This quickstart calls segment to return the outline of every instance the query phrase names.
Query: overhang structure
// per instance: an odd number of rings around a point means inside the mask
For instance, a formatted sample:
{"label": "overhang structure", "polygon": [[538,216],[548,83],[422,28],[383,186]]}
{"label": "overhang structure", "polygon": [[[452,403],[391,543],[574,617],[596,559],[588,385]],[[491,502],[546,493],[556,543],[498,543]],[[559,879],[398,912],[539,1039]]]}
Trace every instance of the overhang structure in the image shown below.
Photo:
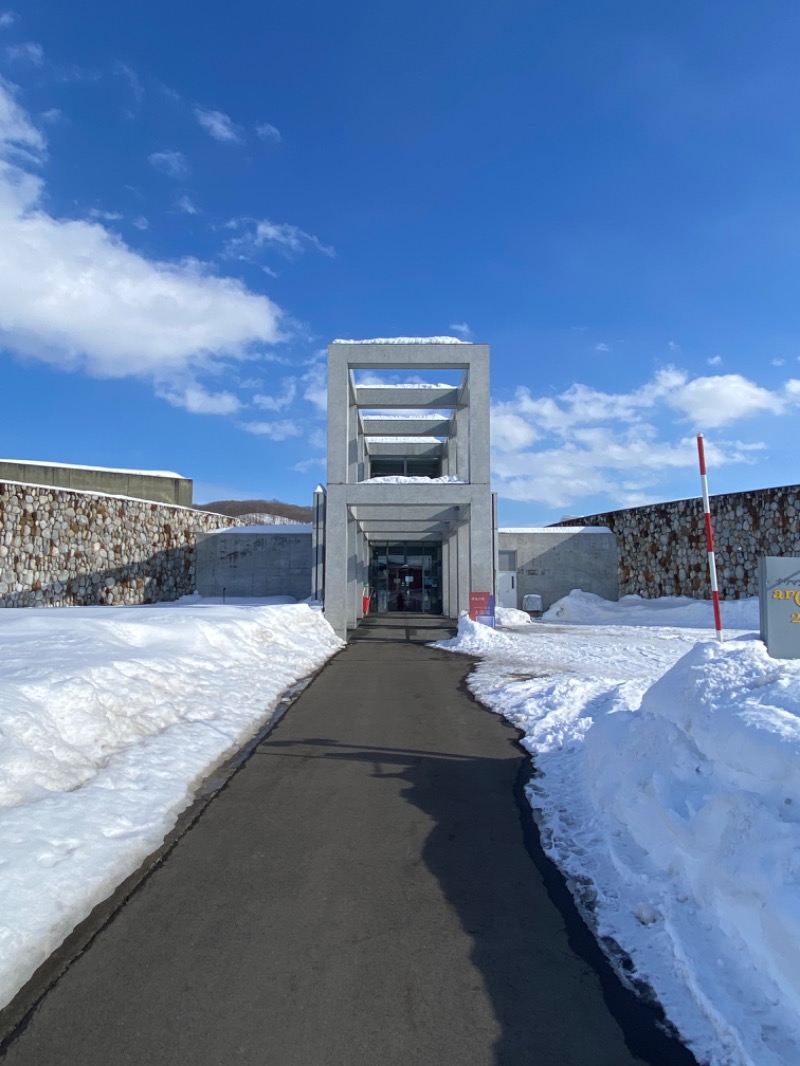
{"label": "overhang structure", "polygon": [[[324,567],[324,611],[332,627],[343,637],[365,613],[364,590],[369,581],[370,545],[374,541],[437,542],[441,544],[441,611],[451,618],[468,609],[470,591],[493,592],[494,568],[493,506],[489,478],[489,346],[436,340],[405,342],[333,342],[328,350],[328,468],[324,523],[316,523],[317,558]],[[410,470],[423,459],[434,461],[438,477],[370,477],[372,470],[389,459],[404,460]],[[365,384],[363,378],[383,374],[401,381],[397,384]],[[437,372],[455,379],[454,383],[424,382],[424,376],[436,378]],[[324,548],[319,544],[324,527]]]}

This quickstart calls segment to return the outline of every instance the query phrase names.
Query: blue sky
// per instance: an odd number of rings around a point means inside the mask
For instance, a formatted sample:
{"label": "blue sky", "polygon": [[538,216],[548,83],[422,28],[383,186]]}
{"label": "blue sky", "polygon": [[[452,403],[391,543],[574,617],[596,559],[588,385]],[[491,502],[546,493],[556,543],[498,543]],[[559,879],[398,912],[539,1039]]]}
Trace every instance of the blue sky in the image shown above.
{"label": "blue sky", "polygon": [[0,4],[0,456],[178,472],[195,479],[195,499],[274,497],[305,504],[324,473],[324,356],[332,338],[452,335],[492,345],[493,477],[503,524],[538,524],[573,515],[699,494],[695,434],[705,433],[711,493],[798,482],[800,423],[800,7],[791,2],[665,3],[527,0],[257,4],[231,0],[225,6],[141,1],[135,5],[30,3]]}

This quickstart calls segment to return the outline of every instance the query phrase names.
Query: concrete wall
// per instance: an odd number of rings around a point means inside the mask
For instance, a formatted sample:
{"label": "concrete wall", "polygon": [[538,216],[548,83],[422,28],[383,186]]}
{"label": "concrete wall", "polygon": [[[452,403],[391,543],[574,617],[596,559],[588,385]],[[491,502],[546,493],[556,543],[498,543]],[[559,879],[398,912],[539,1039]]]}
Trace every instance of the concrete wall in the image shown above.
{"label": "concrete wall", "polygon": [[86,492],[69,491],[0,480],[0,607],[142,604],[171,600],[195,590],[195,541],[198,534],[238,523],[238,519],[177,507]]}
{"label": "concrete wall", "polygon": [[[694,498],[636,508],[581,517],[557,525],[601,525],[610,528],[616,536],[619,555],[619,595],[638,594],[648,597],[680,595],[707,599],[711,596],[701,500]],[[720,495],[710,498],[720,596],[730,599],[758,596],[758,565],[761,556],[800,556],[800,485],[796,485]]]}
{"label": "concrete wall", "polygon": [[[264,527],[263,531],[248,529],[220,532],[199,537],[197,547],[197,591],[204,596],[291,596],[301,601],[312,595],[312,534],[309,527],[299,526],[300,532],[291,532],[291,525],[277,527]],[[272,531],[280,527],[281,533]]]}
{"label": "concrete wall", "polygon": [[498,531],[498,551],[514,550],[517,554],[517,607],[522,607],[522,596],[533,593],[541,595],[545,610],[576,587],[614,601],[619,597],[617,545],[613,532],[596,529],[573,529],[544,528],[533,530]]}
{"label": "concrete wall", "polygon": [[192,479],[153,473],[74,466],[65,466],[5,460],[0,460],[0,480],[14,481],[34,485],[43,485],[69,489],[117,495],[187,507],[192,505]]}

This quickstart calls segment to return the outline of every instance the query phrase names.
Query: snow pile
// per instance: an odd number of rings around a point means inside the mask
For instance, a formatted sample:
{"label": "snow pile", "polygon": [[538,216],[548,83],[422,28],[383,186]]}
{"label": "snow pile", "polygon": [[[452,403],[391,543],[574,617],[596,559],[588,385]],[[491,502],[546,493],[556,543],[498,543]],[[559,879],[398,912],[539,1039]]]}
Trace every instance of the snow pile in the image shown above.
{"label": "snow pile", "polygon": [[[620,904],[600,924],[600,932],[622,943],[636,939],[638,976],[655,987],[665,954],[672,953],[674,969],[661,984],[666,1005],[674,1000],[668,984],[686,977],[700,1011],[727,1019],[718,1050],[759,1064],[800,1062],[800,663],[772,660],[759,640],[740,640],[726,645],[698,644],[644,694],[640,709],[598,716],[587,736],[586,780],[588,804],[598,842],[607,851],[614,877],[621,879]],[[572,870],[573,845],[554,844],[561,865]]]}
{"label": "snow pile", "polygon": [[758,624],[758,601],[723,602],[723,619],[742,628],[722,645],[714,639],[711,604],[675,598],[645,601],[631,596],[615,604],[576,591],[549,610],[544,623],[500,634],[462,618],[457,638],[439,645],[481,658],[469,684],[476,697],[517,725],[537,770],[527,791],[548,853],[563,869],[579,903],[625,981],[653,990],[699,1060],[721,1066],[794,1066],[800,1059],[800,661],[773,661],[752,631]]}
{"label": "snow pile", "polygon": [[433,646],[476,656],[512,650],[513,646],[505,635],[489,626],[472,620],[466,612],[462,612],[459,618],[457,635],[449,640],[438,642]]}
{"label": "snow pile", "polygon": [[532,624],[529,614],[525,611],[507,607],[497,606],[495,610],[495,616],[496,624],[502,627],[509,627]]}
{"label": "snow pile", "polygon": [[0,612],[0,736],[0,857],[0,1007],[6,1003],[71,930],[161,843],[205,775],[258,731],[288,687],[317,669],[342,646],[319,611],[303,603],[280,606],[214,606],[196,597],[187,602],[140,608],[75,608]]}

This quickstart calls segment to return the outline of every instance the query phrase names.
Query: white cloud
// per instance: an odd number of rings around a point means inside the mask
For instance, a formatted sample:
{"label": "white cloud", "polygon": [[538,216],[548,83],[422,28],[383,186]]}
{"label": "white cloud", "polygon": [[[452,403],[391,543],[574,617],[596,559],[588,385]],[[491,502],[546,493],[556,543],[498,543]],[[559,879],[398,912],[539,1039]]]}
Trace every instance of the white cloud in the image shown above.
{"label": "white cloud", "polygon": [[321,243],[318,238],[291,224],[270,222],[270,220],[232,219],[226,224],[226,228],[243,230],[242,234],[230,240],[226,247],[227,254],[239,257],[253,254],[267,246],[277,246],[299,256],[310,246],[330,257],[335,257],[334,249]]}
{"label": "white cloud", "polygon": [[607,353],[611,351],[611,346],[605,342],[601,342],[596,345],[595,346],[594,350],[603,353]]}
{"label": "white cloud", "polygon": [[[44,137],[33,125],[26,113],[17,102],[14,87],[0,76],[0,159],[5,161],[19,157],[28,164],[42,162],[46,155],[46,145]],[[38,180],[15,168],[8,167],[2,176],[5,181],[27,183],[38,186]],[[33,195],[32,188],[29,195]]]}
{"label": "white cloud", "polygon": [[260,140],[269,141],[276,143],[280,143],[282,139],[280,132],[275,126],[269,123],[257,123],[254,128],[256,133]]}
{"label": "white cloud", "polygon": [[211,393],[195,382],[191,382],[184,385],[161,388],[155,390],[158,396],[168,401],[171,405],[184,409],[193,414],[208,414],[229,415],[236,414],[242,407],[241,401],[233,394],[227,391]]}
{"label": "white cloud", "polygon": [[58,108],[50,108],[40,114],[40,119],[49,124],[55,124],[61,121],[65,118],[64,113]]}
{"label": "white cloud", "polygon": [[673,353],[680,353],[681,349],[680,345],[676,342],[671,340],[667,342],[669,350]]}
{"label": "white cloud", "polygon": [[264,436],[274,441],[280,441],[301,436],[304,432],[302,424],[288,419],[269,422],[256,422],[240,423],[240,428],[250,433],[260,436]]}
{"label": "white cloud", "polygon": [[179,197],[176,205],[178,210],[189,215],[198,215],[198,209],[188,195],[183,194]]}
{"label": "white cloud", "polygon": [[182,180],[188,177],[190,173],[190,168],[187,160],[183,153],[177,150],[162,150],[150,154],[147,159],[155,169],[169,177],[178,180]]}
{"label": "white cloud", "polygon": [[256,394],[253,398],[253,403],[264,410],[278,412],[291,405],[297,394],[297,383],[295,378],[290,377],[284,379],[282,383],[283,387],[279,395],[275,396],[271,396],[262,394]]}
{"label": "white cloud", "polygon": [[493,413],[491,421],[491,432],[492,446],[502,452],[514,452],[526,448],[540,437],[537,432],[522,416],[512,413],[498,410]]}
{"label": "white cloud", "polygon": [[6,49],[6,54],[9,60],[25,62],[37,67],[42,66],[44,59],[44,55],[42,46],[35,42],[25,42],[14,45],[9,45]]}
{"label": "white cloud", "polygon": [[472,331],[468,323],[463,322],[461,323],[451,323],[448,328],[452,331],[465,339],[466,339],[472,336]]}
{"label": "white cloud", "polygon": [[196,383],[198,376],[254,357],[261,346],[281,341],[281,310],[266,297],[249,291],[238,279],[212,275],[204,264],[194,260],[170,262],[149,259],[128,247],[123,240],[95,220],[56,218],[45,210],[44,183],[31,169],[45,155],[45,140],[16,101],[10,86],[0,81],[0,300],[0,348],[56,367],[108,378],[137,377],[152,381],[161,392],[190,410],[233,411],[235,402],[224,393],[208,393]]}
{"label": "white cloud", "polygon": [[91,208],[88,213],[89,217],[102,221],[120,221],[124,216],[120,213],[116,211],[111,211],[95,208]]}
{"label": "white cloud", "polygon": [[[716,428],[763,413],[783,414],[800,401],[800,380],[787,381],[780,390],[770,391],[738,375],[720,375],[690,379],[686,372],[669,366],[657,372],[650,381],[626,393],[607,393],[578,383],[556,396],[534,397],[527,388],[519,387],[512,399],[496,403],[492,407],[493,478],[502,497],[523,501],[534,501],[564,509],[579,500],[600,495],[622,508],[664,497],[657,489],[670,472],[690,471],[697,466],[695,430]],[[766,448],[761,441],[716,440],[706,442],[706,459],[716,467],[733,463],[754,463]],[[684,430],[676,440],[672,432],[676,411],[691,427],[691,434]]]}
{"label": "white cloud", "polygon": [[771,365],[778,367],[785,365],[785,360],[781,358],[775,358],[771,360]]}
{"label": "white cloud", "polygon": [[149,229],[149,220],[144,216],[140,215],[132,220],[132,225],[136,228],[142,231]]}
{"label": "white cloud", "polygon": [[314,406],[322,413],[327,413],[327,374],[326,353],[324,349],[310,365],[306,373],[302,376],[303,398]]}
{"label": "white cloud", "polygon": [[15,12],[8,10],[0,13],[0,29],[8,28],[16,22],[18,17]]}
{"label": "white cloud", "polygon": [[722,365],[723,361],[722,356],[718,354],[716,354],[707,360],[708,365],[713,366],[717,366]]}
{"label": "white cloud", "polygon": [[145,95],[145,89],[139,76],[134,69],[122,62],[117,62],[114,67],[114,72],[124,79],[130,89],[136,103],[141,103]]}
{"label": "white cloud", "polygon": [[320,469],[324,470],[326,465],[326,461],[324,456],[318,456],[300,461],[296,463],[292,466],[292,470],[299,473],[306,474],[311,470]]}
{"label": "white cloud", "polygon": [[667,399],[669,405],[685,414],[698,429],[719,427],[764,411],[782,414],[784,402],[781,396],[759,386],[738,374],[697,378],[676,389]]}
{"label": "white cloud", "polygon": [[196,107],[194,113],[200,125],[215,139],[221,142],[240,143],[242,139],[241,132],[228,115],[218,110],[211,109],[207,110]]}

